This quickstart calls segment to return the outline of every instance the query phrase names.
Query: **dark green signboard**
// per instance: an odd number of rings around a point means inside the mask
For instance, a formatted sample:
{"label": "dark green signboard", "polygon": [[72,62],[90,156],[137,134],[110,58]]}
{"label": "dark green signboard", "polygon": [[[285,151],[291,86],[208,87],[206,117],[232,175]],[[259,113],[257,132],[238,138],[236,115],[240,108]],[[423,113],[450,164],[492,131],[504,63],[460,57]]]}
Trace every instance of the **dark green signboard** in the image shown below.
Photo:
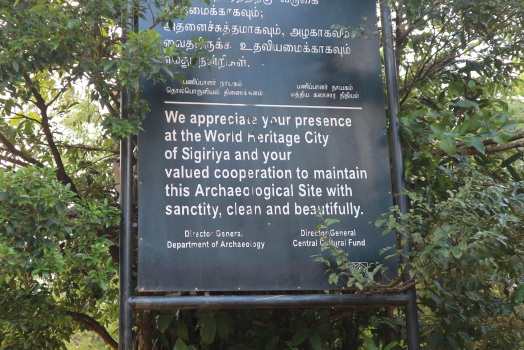
{"label": "dark green signboard", "polygon": [[[378,261],[389,267],[391,276],[396,274],[396,261],[384,258],[379,252],[386,247],[395,245],[394,234],[384,235],[369,223],[388,210],[392,203],[385,114],[382,89],[379,43],[372,33],[376,28],[375,1],[349,0],[216,0],[209,6],[197,2],[184,21],[158,28],[166,46],[173,45],[192,51],[195,37],[205,38],[209,56],[188,69],[186,58],[165,57],[177,65],[185,75],[183,82],[170,81],[166,84],[143,84],[143,95],[151,103],[151,113],[143,122],[144,131],[139,134],[139,290],[144,291],[215,290],[316,290],[337,288],[328,284],[324,265],[312,260],[311,255],[320,252],[320,234],[327,235],[340,247],[349,252],[349,258],[363,268]],[[369,28],[367,35],[354,37],[332,27],[335,23]],[[318,214],[341,221],[318,233]]]}

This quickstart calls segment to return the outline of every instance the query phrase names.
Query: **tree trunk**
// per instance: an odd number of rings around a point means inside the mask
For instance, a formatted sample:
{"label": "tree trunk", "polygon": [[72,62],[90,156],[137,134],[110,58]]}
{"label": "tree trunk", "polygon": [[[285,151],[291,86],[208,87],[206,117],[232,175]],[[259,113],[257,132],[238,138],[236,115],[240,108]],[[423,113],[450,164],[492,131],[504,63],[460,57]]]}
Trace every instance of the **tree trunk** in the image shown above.
{"label": "tree trunk", "polygon": [[345,317],[342,321],[342,325],[345,332],[345,337],[343,338],[342,349],[345,350],[354,350],[359,349],[363,342],[363,341],[360,337],[360,314],[356,312],[356,314]]}
{"label": "tree trunk", "polygon": [[152,311],[148,310],[144,310],[142,314],[142,319],[140,323],[139,344],[139,350],[153,350],[152,333],[153,329],[152,324],[154,320],[154,316]]}

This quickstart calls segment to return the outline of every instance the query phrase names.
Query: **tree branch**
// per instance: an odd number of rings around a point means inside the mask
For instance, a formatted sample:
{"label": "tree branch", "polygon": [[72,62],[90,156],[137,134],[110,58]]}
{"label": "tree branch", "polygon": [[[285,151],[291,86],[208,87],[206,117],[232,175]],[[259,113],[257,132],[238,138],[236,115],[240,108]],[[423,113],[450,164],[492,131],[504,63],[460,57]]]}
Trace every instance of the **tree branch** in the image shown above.
{"label": "tree branch", "polygon": [[59,151],[54,140],[50,127],[47,111],[48,106],[38,90],[37,90],[28,74],[24,74],[24,78],[36,100],[35,103],[36,107],[40,110],[42,129],[44,132],[49,149],[55,162],[57,177],[62,183],[71,185],[70,190],[79,195],[79,193],[73,181],[66,171]]}
{"label": "tree branch", "polygon": [[10,120],[19,119],[25,119],[30,120],[40,125],[41,125],[41,122],[33,118],[31,118],[23,114],[19,113],[13,113],[13,114],[18,117],[9,118],[5,118],[8,119],[12,119]]}
{"label": "tree branch", "polygon": [[30,164],[11,157],[0,155],[0,160],[8,162],[12,164],[15,164],[20,166],[25,167],[29,166]]}
{"label": "tree branch", "polygon": [[71,149],[79,149],[87,151],[98,151],[107,152],[116,155],[120,153],[117,151],[105,148],[91,146],[79,144],[71,144],[73,145],[67,144],[61,144],[56,147]]}
{"label": "tree branch", "polygon": [[71,311],[67,311],[65,315],[72,317],[74,321],[78,322],[87,328],[98,334],[103,341],[108,345],[112,347],[113,349],[118,350],[118,344],[111,336],[105,328],[97,321],[91,317],[85,314]]}
{"label": "tree branch", "polygon": [[37,165],[39,167],[44,167],[44,164],[29,156],[27,156],[21,151],[16,148],[0,131],[0,142],[6,147],[8,152],[9,152],[15,156],[20,158],[31,164]]}
{"label": "tree branch", "polygon": [[[485,154],[489,154],[508,150],[521,147],[524,147],[524,140],[519,140],[521,141],[490,147],[485,149]],[[484,153],[480,152],[474,147],[469,147],[465,149],[457,149],[457,153],[465,155],[483,155]],[[437,156],[443,156],[447,154],[446,152],[440,149],[429,150],[430,154]],[[483,142],[488,142],[493,140],[487,140]]]}

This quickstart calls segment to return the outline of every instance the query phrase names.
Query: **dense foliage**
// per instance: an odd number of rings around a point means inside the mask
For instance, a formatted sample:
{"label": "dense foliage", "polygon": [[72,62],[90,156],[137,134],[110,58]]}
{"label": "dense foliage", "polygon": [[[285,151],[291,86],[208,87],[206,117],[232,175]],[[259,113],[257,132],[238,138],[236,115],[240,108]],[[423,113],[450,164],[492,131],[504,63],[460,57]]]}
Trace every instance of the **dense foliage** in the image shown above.
{"label": "dense foliage", "polygon": [[[118,241],[118,138],[136,131],[139,122],[120,120],[120,90],[136,91],[139,74],[152,79],[165,79],[167,70],[162,59],[166,52],[153,29],[135,33],[130,23],[120,21],[129,10],[121,0],[0,0],[0,349],[61,349],[72,334],[87,328],[97,333],[109,347],[116,348],[116,336],[106,331],[106,326],[116,320]],[[410,211],[402,214],[395,207],[375,223],[388,231],[392,228],[412,241],[413,253],[405,259],[412,265],[411,278],[417,283],[422,346],[429,349],[518,349],[522,346],[524,286],[523,280],[524,164],[523,106],[518,78],[524,68],[520,53],[524,37],[524,3],[520,1],[455,0],[441,1],[404,0],[392,2],[401,102],[401,115]],[[134,314],[137,349],[388,349],[404,347],[404,311],[391,308],[335,308],[318,310],[293,309],[141,311]],[[163,1],[166,12],[157,16],[157,22],[183,20],[182,10],[190,1]],[[141,115],[148,109],[135,93],[129,109],[131,115]],[[356,283],[350,293],[366,292],[365,276],[355,276]],[[140,1],[134,10],[142,16],[153,1]],[[171,55],[184,55],[184,52],[167,52]]]}
{"label": "dense foliage", "polygon": [[522,62],[518,53],[523,40],[522,1],[448,1],[426,2],[404,1],[393,4],[396,17],[396,49],[401,80],[401,119],[405,141],[406,175],[413,209],[404,216],[403,227],[390,219],[390,224],[411,237],[414,247],[412,256],[413,274],[419,282],[421,330],[425,344],[432,349],[514,349],[522,347],[523,258],[522,238],[524,211],[523,155],[520,149],[524,144],[522,104],[508,98],[522,73]]}
{"label": "dense foliage", "polygon": [[[136,91],[139,73],[148,78],[160,79],[165,54],[183,54],[163,49],[155,30],[132,33],[131,13],[148,11],[149,5],[146,1],[135,8],[128,8],[128,1],[0,0],[0,286],[0,349],[61,349],[72,333],[86,328],[96,332],[109,346],[117,347],[114,335],[106,331],[105,326],[116,321],[119,211],[118,206],[118,139],[137,130],[137,121],[120,120],[120,95],[122,90]],[[178,19],[182,9],[171,4],[164,6],[159,0],[159,8],[165,8],[165,14],[158,14],[157,21],[163,21],[163,15]],[[139,115],[148,108],[135,99],[130,112]],[[188,2],[178,1],[181,7]]]}
{"label": "dense foliage", "polygon": [[[14,172],[0,172],[0,222],[0,288],[2,295],[0,302],[1,318],[2,349],[23,348],[30,349],[61,348],[63,339],[67,340],[74,329],[73,318],[82,322],[103,321],[115,310],[115,286],[116,270],[107,251],[112,244],[103,234],[104,230],[118,223],[118,210],[104,202],[78,200],[68,185],[61,185],[52,169],[29,166]],[[88,317],[85,312],[93,316]]]}

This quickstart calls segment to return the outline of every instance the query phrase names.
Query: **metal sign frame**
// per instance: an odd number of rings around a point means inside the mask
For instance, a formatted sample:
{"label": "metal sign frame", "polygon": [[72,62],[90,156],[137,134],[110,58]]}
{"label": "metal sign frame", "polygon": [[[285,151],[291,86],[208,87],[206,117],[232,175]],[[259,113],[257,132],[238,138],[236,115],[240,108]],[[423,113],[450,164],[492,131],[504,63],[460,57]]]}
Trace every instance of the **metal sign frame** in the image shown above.
{"label": "metal sign frame", "polygon": [[[133,190],[133,136],[131,135],[121,142],[121,206],[122,212],[120,241],[119,298],[120,313],[119,318],[119,350],[131,350],[133,342],[132,325],[132,310],[195,309],[224,309],[261,308],[292,308],[301,307],[306,308],[354,306],[384,307],[389,306],[406,307],[407,341],[409,350],[420,350],[416,296],[416,291],[414,287],[401,294],[377,294],[371,295],[337,294],[266,295],[168,296],[159,297],[133,296],[133,280],[132,273],[133,251],[133,224],[132,220]],[[384,41],[383,46],[385,62],[385,70],[389,111],[388,115],[393,167],[393,177],[394,197],[402,213],[408,212],[408,201],[406,196],[402,193],[405,187],[402,149],[400,139],[400,128],[398,120],[399,102],[391,16],[391,11],[386,0],[380,0],[381,21]],[[121,104],[122,118],[127,118],[126,107],[128,103],[126,95],[123,91]],[[411,252],[411,245],[403,247],[406,253]]]}

